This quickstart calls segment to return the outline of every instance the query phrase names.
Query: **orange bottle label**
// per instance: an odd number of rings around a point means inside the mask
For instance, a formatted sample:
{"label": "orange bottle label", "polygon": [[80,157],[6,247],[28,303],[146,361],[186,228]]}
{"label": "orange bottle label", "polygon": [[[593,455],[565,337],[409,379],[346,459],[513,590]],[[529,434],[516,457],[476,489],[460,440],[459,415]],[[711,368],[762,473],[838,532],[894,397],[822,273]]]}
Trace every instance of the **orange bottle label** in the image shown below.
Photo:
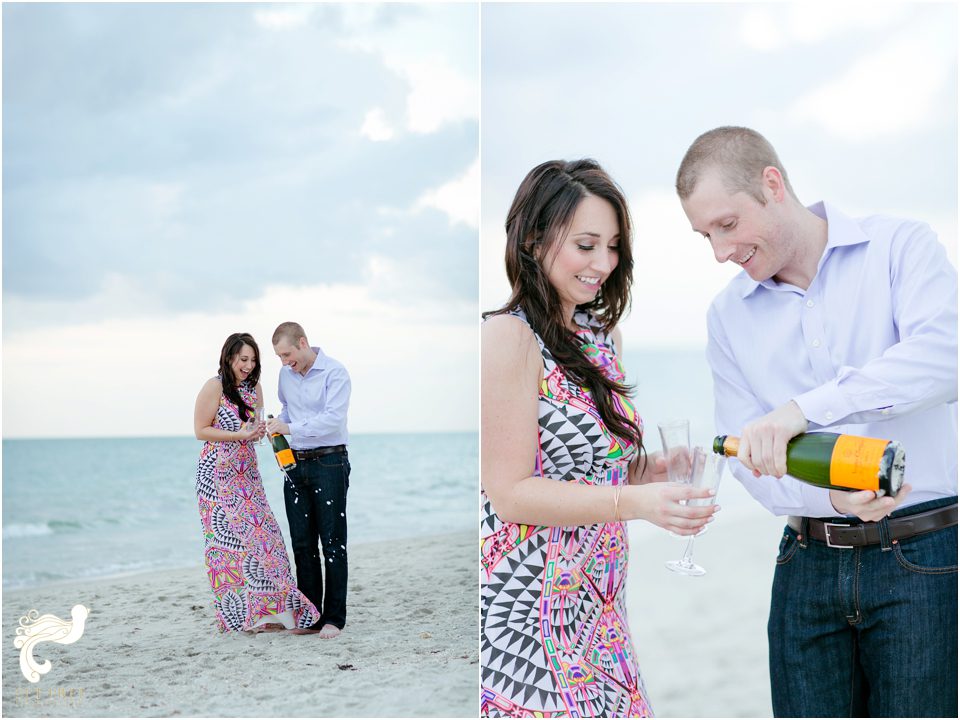
{"label": "orange bottle label", "polygon": [[287,448],[276,453],[276,456],[281,467],[285,467],[296,464],[292,450]]}
{"label": "orange bottle label", "polygon": [[839,435],[832,453],[830,468],[830,484],[842,487],[875,491],[879,489],[879,470],[881,460],[889,440],[843,435]]}

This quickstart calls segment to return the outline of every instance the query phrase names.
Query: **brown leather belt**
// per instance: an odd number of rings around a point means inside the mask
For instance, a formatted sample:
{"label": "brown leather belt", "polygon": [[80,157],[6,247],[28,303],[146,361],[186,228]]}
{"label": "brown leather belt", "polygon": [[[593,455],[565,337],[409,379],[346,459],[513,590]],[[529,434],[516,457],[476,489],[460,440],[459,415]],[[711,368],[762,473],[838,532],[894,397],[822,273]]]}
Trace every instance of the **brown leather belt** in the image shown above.
{"label": "brown leather belt", "polygon": [[[856,524],[829,522],[814,518],[807,518],[809,537],[825,543],[831,547],[846,548],[876,544],[880,542],[879,522],[867,522]],[[957,503],[911,515],[887,519],[889,540],[903,540],[920,534],[958,525]],[[789,516],[787,524],[797,532],[801,532],[803,517]]]}
{"label": "brown leather belt", "polygon": [[301,450],[293,450],[296,460],[309,460],[318,458],[329,454],[346,451],[346,445],[342,445],[321,447]]}

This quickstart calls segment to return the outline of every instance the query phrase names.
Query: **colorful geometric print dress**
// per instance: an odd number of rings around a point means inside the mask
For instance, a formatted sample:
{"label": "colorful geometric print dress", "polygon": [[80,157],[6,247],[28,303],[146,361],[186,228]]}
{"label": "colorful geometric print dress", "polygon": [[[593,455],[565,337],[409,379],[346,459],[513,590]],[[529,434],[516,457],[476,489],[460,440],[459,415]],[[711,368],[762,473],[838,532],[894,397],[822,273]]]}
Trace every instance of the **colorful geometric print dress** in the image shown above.
{"label": "colorful geometric print dress", "polygon": [[[626,526],[622,521],[570,527],[534,526],[502,522],[484,493],[481,526],[481,715],[492,717],[652,717],[628,628],[625,594],[628,551]],[[539,393],[539,443],[532,474],[567,482],[594,485],[620,485],[628,482],[628,466],[638,449],[608,433],[588,391],[568,380],[538,336],[544,364],[544,376]],[[610,338],[591,314],[579,311],[575,316],[584,353],[611,378],[622,381],[624,374]],[[632,403],[623,396],[613,398],[620,413],[640,423]],[[526,321],[524,313],[512,313]]]}
{"label": "colorful geometric print dress", "polygon": [[[283,537],[265,496],[254,447],[250,442],[207,442],[202,447],[196,478],[196,488],[205,543],[205,557],[218,626],[222,632],[248,630],[266,622],[282,623],[289,629],[310,627],[320,619],[320,613],[299,589],[292,575]],[[222,394],[213,427],[237,432],[242,426],[237,406]],[[245,385],[239,389],[244,400],[252,408],[256,398],[256,390]]]}

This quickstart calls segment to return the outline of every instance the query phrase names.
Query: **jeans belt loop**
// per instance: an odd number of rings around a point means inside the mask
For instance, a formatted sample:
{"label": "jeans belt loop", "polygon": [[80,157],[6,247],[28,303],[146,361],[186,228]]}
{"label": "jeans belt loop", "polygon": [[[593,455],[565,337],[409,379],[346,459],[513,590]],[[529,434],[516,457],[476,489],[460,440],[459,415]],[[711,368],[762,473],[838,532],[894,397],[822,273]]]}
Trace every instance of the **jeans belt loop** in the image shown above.
{"label": "jeans belt loop", "polygon": [[806,549],[809,539],[809,518],[805,516],[801,517],[800,530],[798,541],[801,548]]}
{"label": "jeans belt loop", "polygon": [[887,552],[892,550],[889,526],[887,517],[882,517],[877,524],[879,533],[881,552]]}

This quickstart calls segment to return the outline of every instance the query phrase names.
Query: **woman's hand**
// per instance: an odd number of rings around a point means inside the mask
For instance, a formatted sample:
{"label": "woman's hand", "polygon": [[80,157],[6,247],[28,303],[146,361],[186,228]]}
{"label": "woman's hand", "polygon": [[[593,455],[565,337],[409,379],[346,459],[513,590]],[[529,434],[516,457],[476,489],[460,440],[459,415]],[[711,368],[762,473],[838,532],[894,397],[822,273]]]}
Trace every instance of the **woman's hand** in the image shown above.
{"label": "woman's hand", "polygon": [[650,454],[647,454],[645,460],[639,457],[631,464],[630,477],[630,483],[635,485],[668,481],[667,468],[667,464],[665,459],[660,451],[656,451]]}
{"label": "woman's hand", "polygon": [[695,535],[710,521],[719,509],[717,505],[700,506],[682,505],[678,501],[712,497],[715,493],[711,489],[696,489],[691,486],[651,481],[632,488],[624,488],[621,504],[627,499],[631,506],[624,515],[646,520],[651,523],[680,535]]}
{"label": "woman's hand", "polygon": [[253,441],[263,436],[263,432],[262,427],[265,425],[251,421],[247,421],[237,433],[236,441],[242,442]]}

